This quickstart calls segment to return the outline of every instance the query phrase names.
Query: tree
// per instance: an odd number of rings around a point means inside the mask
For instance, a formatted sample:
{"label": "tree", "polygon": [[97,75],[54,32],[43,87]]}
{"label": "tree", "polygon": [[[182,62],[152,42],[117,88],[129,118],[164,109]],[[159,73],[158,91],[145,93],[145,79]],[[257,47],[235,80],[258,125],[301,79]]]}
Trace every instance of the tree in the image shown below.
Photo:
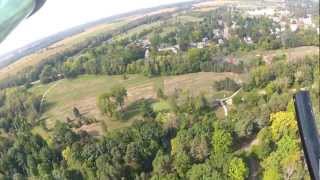
{"label": "tree", "polygon": [[234,157],[230,162],[229,168],[228,175],[232,180],[243,180],[247,178],[248,174],[248,169],[246,165],[243,161],[243,160],[237,157]]}
{"label": "tree", "polygon": [[272,135],[269,128],[264,128],[258,133],[257,138],[260,143],[257,145],[253,146],[253,151],[257,156],[261,160],[266,158],[272,151],[273,146]]}
{"label": "tree", "polygon": [[161,39],[160,35],[158,33],[154,33],[150,39],[151,46],[154,48],[158,48],[161,43],[162,40]]}
{"label": "tree", "polygon": [[80,118],[82,116],[78,108],[74,107],[73,108],[73,113],[75,118]]}
{"label": "tree", "polygon": [[153,173],[160,176],[163,176],[170,173],[172,170],[171,159],[169,155],[163,153],[163,151],[159,150],[155,158],[152,163],[153,169]]}
{"label": "tree", "polygon": [[103,94],[98,97],[98,102],[97,104],[99,108],[103,115],[104,114],[105,114],[109,116],[109,117],[113,117],[115,115],[117,107],[114,101],[112,101],[112,95],[109,93],[105,93]]}
{"label": "tree", "polygon": [[157,98],[161,99],[165,99],[166,97],[162,89],[163,88],[158,88],[157,91]]}
{"label": "tree", "polygon": [[262,88],[266,86],[270,81],[275,80],[276,77],[275,76],[273,73],[273,71],[266,66],[259,66],[259,67],[255,69],[250,72],[250,84],[254,87],[260,87]]}
{"label": "tree", "polygon": [[193,180],[206,179],[223,179],[223,175],[218,171],[213,168],[212,167],[209,163],[205,163],[201,164],[197,164],[193,165],[191,169],[187,172],[187,179]]}
{"label": "tree", "polygon": [[217,81],[215,82],[213,87],[218,91],[226,90],[227,91],[234,91],[239,90],[240,86],[240,85],[233,80],[229,78],[226,78],[226,79],[219,81]]}
{"label": "tree", "polygon": [[227,163],[230,159],[231,152],[232,138],[230,133],[224,130],[219,128],[215,128],[213,132],[212,139],[212,143],[211,141],[212,146],[211,157],[210,156],[211,162],[211,164],[215,167],[224,169],[223,171],[228,171],[224,168],[226,168],[226,161]]}
{"label": "tree", "polygon": [[127,91],[124,87],[120,86],[116,86],[112,88],[111,91],[111,95],[115,100],[115,101],[118,105],[119,107],[120,105],[121,110],[123,109],[124,101],[125,101],[125,97],[127,97]]}
{"label": "tree", "polygon": [[136,170],[139,169],[142,164],[142,155],[140,153],[140,149],[143,147],[140,147],[138,143],[134,142],[128,144],[126,149],[126,153],[125,157],[124,157],[127,164],[132,168]]}
{"label": "tree", "polygon": [[291,137],[297,137],[298,128],[297,126],[297,122],[295,118],[295,116],[293,112],[279,112],[270,115],[271,127],[271,132],[273,139],[278,140],[283,136],[288,135]]}
{"label": "tree", "polygon": [[178,153],[175,156],[174,161],[173,163],[176,170],[179,176],[179,177],[184,178],[187,172],[190,168],[192,163],[190,157],[183,151]]}
{"label": "tree", "polygon": [[50,83],[51,82],[57,79],[56,78],[57,73],[55,69],[51,66],[50,65],[46,65],[46,67],[45,65],[40,75],[40,82],[44,84]]}
{"label": "tree", "polygon": [[117,168],[113,165],[109,163],[108,162],[108,158],[105,157],[105,156],[101,156],[96,160],[97,168],[97,178],[102,179],[108,180],[117,179],[121,179],[122,175],[122,172]]}
{"label": "tree", "polygon": [[51,140],[58,150],[59,149],[63,149],[68,146],[73,144],[74,142],[78,141],[80,137],[70,129],[69,125],[61,122],[57,122],[53,130],[53,132]]}
{"label": "tree", "polygon": [[200,136],[202,137],[197,136],[192,140],[191,145],[190,152],[195,162],[204,162],[208,157],[210,152],[209,151],[209,145],[205,136]]}

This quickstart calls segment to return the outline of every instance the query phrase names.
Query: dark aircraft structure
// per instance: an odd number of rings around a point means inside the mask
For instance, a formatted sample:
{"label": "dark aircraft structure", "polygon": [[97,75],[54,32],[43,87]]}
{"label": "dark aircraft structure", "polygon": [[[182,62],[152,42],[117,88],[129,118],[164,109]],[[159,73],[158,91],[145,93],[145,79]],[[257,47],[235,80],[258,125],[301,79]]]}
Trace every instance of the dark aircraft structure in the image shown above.
{"label": "dark aircraft structure", "polygon": [[0,1],[0,15],[1,13],[0,20],[0,44],[7,36],[22,20],[31,16],[35,13],[43,6],[46,1],[47,0],[2,0],[4,1]]}

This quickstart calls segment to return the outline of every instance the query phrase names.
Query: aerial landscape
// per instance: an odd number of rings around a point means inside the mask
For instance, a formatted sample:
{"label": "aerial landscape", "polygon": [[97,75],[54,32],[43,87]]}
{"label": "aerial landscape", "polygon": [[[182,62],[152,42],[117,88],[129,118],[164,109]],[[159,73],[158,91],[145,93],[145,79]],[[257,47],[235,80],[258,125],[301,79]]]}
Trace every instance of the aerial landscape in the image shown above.
{"label": "aerial landscape", "polygon": [[65,180],[99,179],[104,180],[137,179],[167,180],[176,179],[204,180],[229,179],[233,180],[256,179],[273,180],[310,179],[299,135],[292,95],[301,90],[309,90],[317,125],[320,125],[319,0],[201,0],[161,6],[113,16],[78,26],[43,39],[0,57],[0,180],[22,180],[26,179]]}

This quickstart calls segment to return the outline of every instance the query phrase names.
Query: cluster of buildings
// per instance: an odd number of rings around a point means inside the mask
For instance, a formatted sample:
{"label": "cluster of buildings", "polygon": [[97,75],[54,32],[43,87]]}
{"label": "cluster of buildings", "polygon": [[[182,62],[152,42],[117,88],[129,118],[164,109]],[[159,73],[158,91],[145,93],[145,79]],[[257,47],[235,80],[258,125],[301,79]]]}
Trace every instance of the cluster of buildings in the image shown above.
{"label": "cluster of buildings", "polygon": [[280,34],[278,33],[285,31],[288,27],[292,32],[296,32],[299,29],[303,29],[312,28],[316,29],[318,34],[319,34],[319,29],[313,21],[312,19],[312,15],[308,14],[303,17],[295,18],[289,10],[284,7],[278,8],[266,8],[251,10],[249,10],[246,12],[249,17],[257,17],[266,16],[270,18],[276,23],[280,24],[280,28],[276,28],[275,32],[271,29],[271,33]]}
{"label": "cluster of buildings", "polygon": [[[297,18],[293,16],[291,12],[285,7],[271,7],[250,9],[246,9],[244,13],[249,17],[253,18],[256,17],[260,17],[265,16],[273,20],[276,28],[270,26],[270,33],[276,35],[277,38],[280,38],[280,34],[288,29],[294,32],[298,31],[300,29],[312,28],[316,29],[319,35],[319,27],[313,22],[311,13],[306,15],[307,16]],[[209,41],[209,37],[203,37],[200,42],[193,42],[189,44],[190,47],[197,48],[201,49],[207,47],[210,43],[210,41],[215,41],[217,45],[223,45],[226,40],[230,39],[231,35],[230,32],[240,27],[233,20],[230,26],[225,22],[221,19],[218,19],[217,22],[219,26],[212,29],[213,39]],[[149,57],[150,53],[149,49],[151,44],[147,38],[142,40],[138,40],[134,43],[146,49],[145,57]],[[165,45],[157,49],[159,52],[163,52],[170,51],[176,54],[180,51],[179,45],[167,46]],[[241,40],[245,43],[250,45],[254,43],[253,39],[249,36],[246,36]],[[234,59],[230,59],[230,63],[234,63]]]}

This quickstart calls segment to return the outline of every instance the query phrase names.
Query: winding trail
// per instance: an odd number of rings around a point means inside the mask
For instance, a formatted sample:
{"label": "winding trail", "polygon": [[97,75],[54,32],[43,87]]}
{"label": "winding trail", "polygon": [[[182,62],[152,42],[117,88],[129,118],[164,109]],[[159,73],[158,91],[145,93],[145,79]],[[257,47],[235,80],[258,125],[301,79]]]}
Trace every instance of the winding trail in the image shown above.
{"label": "winding trail", "polygon": [[228,115],[228,110],[226,105],[226,101],[230,100],[238,94],[242,89],[241,87],[240,89],[230,96],[226,98],[220,99],[215,100],[218,101],[224,110],[225,116],[226,118]]}
{"label": "winding trail", "polygon": [[52,90],[60,83],[63,81],[61,80],[57,82],[51,86],[46,90],[42,96],[40,106],[40,112],[42,112],[43,104],[45,100],[45,99],[47,96],[51,91]]}

